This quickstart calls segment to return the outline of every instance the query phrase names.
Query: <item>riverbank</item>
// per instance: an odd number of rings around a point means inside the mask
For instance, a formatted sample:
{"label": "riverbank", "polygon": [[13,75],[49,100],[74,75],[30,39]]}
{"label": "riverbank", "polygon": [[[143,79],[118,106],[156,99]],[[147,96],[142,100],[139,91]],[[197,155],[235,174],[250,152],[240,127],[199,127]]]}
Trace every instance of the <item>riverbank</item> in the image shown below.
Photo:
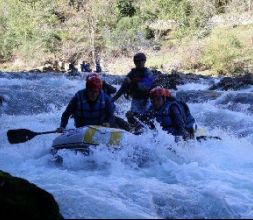
{"label": "riverbank", "polygon": [[[185,37],[183,40],[169,39],[161,41],[159,48],[146,48],[142,50],[147,56],[147,61],[146,66],[163,72],[170,73],[172,69],[182,72],[191,72],[203,75],[216,76],[220,75],[227,76],[235,75],[247,72],[253,72],[253,42],[252,38],[253,28],[252,24],[231,27],[225,27],[212,29],[208,35],[202,38],[194,37]],[[13,58],[12,61],[1,63],[0,68],[1,71],[19,71],[46,72],[50,71],[59,72],[64,72],[68,70],[69,62],[54,58],[53,58],[48,55],[40,58],[36,56],[27,60],[21,56]],[[133,51],[124,55],[113,55],[105,51],[101,53],[100,63],[103,71],[118,75],[124,75],[130,71],[134,66],[132,58],[135,52]],[[80,70],[80,65],[83,60],[80,58],[73,61],[77,69]],[[95,66],[91,66],[93,70],[95,70]]]}
{"label": "riverbank", "polygon": [[104,71],[116,74],[123,74],[128,72],[133,65],[132,58],[135,53],[141,51],[147,54],[147,66],[165,72],[169,72],[173,69],[182,72],[194,72],[212,75],[231,75],[244,72],[253,72],[253,10],[252,1],[212,1],[206,0],[196,1],[181,0],[179,4],[177,0],[163,1],[151,1],[147,0],[139,1],[106,0],[68,1],[36,1],[28,2],[14,0],[10,1],[1,1],[0,6],[0,11],[7,12],[0,15],[0,71],[28,71],[32,70],[45,71],[67,71],[70,62],[80,69],[80,64],[84,61],[90,63],[94,70],[96,62],[100,62]]}

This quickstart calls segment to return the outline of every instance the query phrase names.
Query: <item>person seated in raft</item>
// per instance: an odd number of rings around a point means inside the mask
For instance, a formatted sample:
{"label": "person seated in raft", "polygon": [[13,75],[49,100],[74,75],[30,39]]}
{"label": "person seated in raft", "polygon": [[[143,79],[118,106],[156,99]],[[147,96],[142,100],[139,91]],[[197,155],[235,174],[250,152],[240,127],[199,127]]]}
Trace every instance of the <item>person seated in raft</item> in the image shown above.
{"label": "person seated in raft", "polygon": [[[123,119],[119,117],[114,115],[114,121],[112,127],[117,128],[124,129],[122,130],[130,131],[131,129],[130,125],[124,120]],[[111,85],[107,83],[103,80],[103,84],[102,88],[103,92],[104,92],[109,96],[117,91],[116,88]],[[91,74],[87,75],[86,80],[87,80],[91,77],[98,77],[100,76],[96,73],[89,73]],[[114,106],[115,108],[115,105]]]}
{"label": "person seated in raft", "polygon": [[[107,83],[103,80],[103,84],[102,89],[107,95],[111,97],[112,93],[113,95],[117,90],[116,88],[111,85]],[[94,73],[90,73],[88,76],[87,74],[86,80],[90,77],[96,76],[94,77],[99,77],[99,76],[98,74],[93,72]]]}
{"label": "person seated in raft", "polygon": [[81,127],[88,125],[99,125],[109,127],[113,125],[115,107],[111,99],[102,89],[103,83],[101,79],[97,76],[93,76],[87,78],[86,85],[86,89],[81,90],[76,93],[69,103],[66,109],[62,114],[60,127],[56,130],[59,132],[63,132],[69,120],[70,116],[73,116],[76,128]]}
{"label": "person seated in raft", "polygon": [[155,120],[160,124],[162,128],[170,134],[183,137],[184,141],[189,139],[194,138],[194,126],[195,120],[191,114],[188,107],[186,103],[178,100],[171,95],[170,91],[164,88],[158,86],[154,88],[150,91],[151,106],[147,112],[140,118],[146,124],[152,129],[154,128],[153,120]]}

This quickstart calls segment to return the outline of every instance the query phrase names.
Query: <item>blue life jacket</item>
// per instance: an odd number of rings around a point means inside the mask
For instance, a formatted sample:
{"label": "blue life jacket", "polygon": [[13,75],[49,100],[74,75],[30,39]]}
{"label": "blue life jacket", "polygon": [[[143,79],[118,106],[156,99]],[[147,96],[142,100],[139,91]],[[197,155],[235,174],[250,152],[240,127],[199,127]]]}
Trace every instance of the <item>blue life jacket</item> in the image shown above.
{"label": "blue life jacket", "polygon": [[184,123],[184,128],[188,130],[188,129],[192,129],[195,122],[195,120],[191,114],[188,106],[185,102],[179,101],[174,98],[170,100],[167,100],[160,110],[158,111],[157,111],[152,108],[151,109],[153,117],[156,119],[165,130],[173,130],[173,121],[171,117],[170,110],[170,109],[172,105],[176,105],[178,108],[182,116]]}
{"label": "blue life jacket", "polygon": [[97,100],[94,104],[91,105],[88,101],[88,96],[87,98],[86,90],[82,90],[76,93],[77,100],[77,107],[76,112],[74,115],[75,123],[77,128],[78,127],[88,125],[101,125],[103,122],[105,118],[106,102],[106,94],[102,91],[101,91]]}
{"label": "blue life jacket", "polygon": [[181,111],[183,115],[183,119],[185,123],[185,128],[188,129],[192,129],[194,128],[195,120],[194,118],[190,112],[188,105],[185,102],[181,101],[176,101],[178,102],[181,109]]}
{"label": "blue life jacket", "polygon": [[152,88],[154,81],[154,77],[148,72],[150,71],[145,71],[144,76],[145,77],[139,78],[139,81],[137,83],[138,89],[144,91],[148,91]]}
{"label": "blue life jacket", "polygon": [[142,99],[148,98],[149,94],[149,92],[152,88],[154,85],[154,76],[152,72],[147,68],[145,68],[142,70],[132,69],[128,76],[131,80],[130,88],[130,92],[133,98]]}

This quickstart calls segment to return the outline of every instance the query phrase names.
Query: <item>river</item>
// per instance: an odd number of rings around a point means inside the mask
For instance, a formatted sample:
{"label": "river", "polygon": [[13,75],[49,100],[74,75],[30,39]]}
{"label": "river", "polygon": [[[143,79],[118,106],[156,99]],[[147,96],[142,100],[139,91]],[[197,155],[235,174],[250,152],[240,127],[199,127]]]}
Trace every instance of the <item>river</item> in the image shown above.
{"label": "river", "polygon": [[[79,79],[71,78],[58,74],[30,74],[24,73],[12,74],[0,73],[0,93],[6,100],[1,110],[0,122],[1,126],[0,135],[0,169],[16,176],[24,178],[53,194],[65,218],[253,218],[253,120],[252,113],[246,109],[250,104],[241,104],[235,108],[231,108],[231,103],[222,103],[226,96],[232,94],[236,95],[242,92],[252,94],[252,87],[242,91],[225,91],[222,96],[214,100],[200,103],[189,103],[190,108],[197,122],[198,126],[204,128],[209,135],[220,136],[223,140],[208,140],[204,142],[191,141],[187,143],[181,142],[176,144],[172,136],[168,135],[159,128],[155,138],[153,132],[149,131],[140,136],[130,136],[123,144],[120,151],[113,153],[102,145],[89,156],[85,156],[73,152],[63,151],[64,159],[64,164],[59,167],[50,162],[51,156],[49,152],[53,140],[58,134],[40,135],[22,144],[10,145],[5,134],[10,129],[26,128],[35,131],[55,130],[59,125],[61,115],[70,99],[76,92],[84,87],[84,82]],[[206,90],[210,83],[202,80],[194,84],[179,85],[179,91],[196,90]],[[130,108],[130,102],[122,98],[116,103],[117,109],[117,114],[123,117],[125,112]],[[74,127],[73,121],[69,121],[68,128]]]}

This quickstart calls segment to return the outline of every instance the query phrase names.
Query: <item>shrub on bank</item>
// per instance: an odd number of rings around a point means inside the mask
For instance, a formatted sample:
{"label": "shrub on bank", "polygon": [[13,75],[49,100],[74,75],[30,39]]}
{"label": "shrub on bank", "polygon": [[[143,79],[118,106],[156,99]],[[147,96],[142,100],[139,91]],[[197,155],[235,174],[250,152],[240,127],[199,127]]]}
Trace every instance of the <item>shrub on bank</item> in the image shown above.
{"label": "shrub on bank", "polygon": [[252,61],[252,56],[250,59],[250,54],[252,54],[252,45],[247,44],[247,40],[250,36],[245,37],[245,34],[241,28],[236,29],[238,30],[222,29],[218,29],[213,31],[211,35],[206,41],[206,45],[204,49],[203,56],[201,62],[218,73],[223,74],[234,73],[236,72],[247,71],[247,63]]}

